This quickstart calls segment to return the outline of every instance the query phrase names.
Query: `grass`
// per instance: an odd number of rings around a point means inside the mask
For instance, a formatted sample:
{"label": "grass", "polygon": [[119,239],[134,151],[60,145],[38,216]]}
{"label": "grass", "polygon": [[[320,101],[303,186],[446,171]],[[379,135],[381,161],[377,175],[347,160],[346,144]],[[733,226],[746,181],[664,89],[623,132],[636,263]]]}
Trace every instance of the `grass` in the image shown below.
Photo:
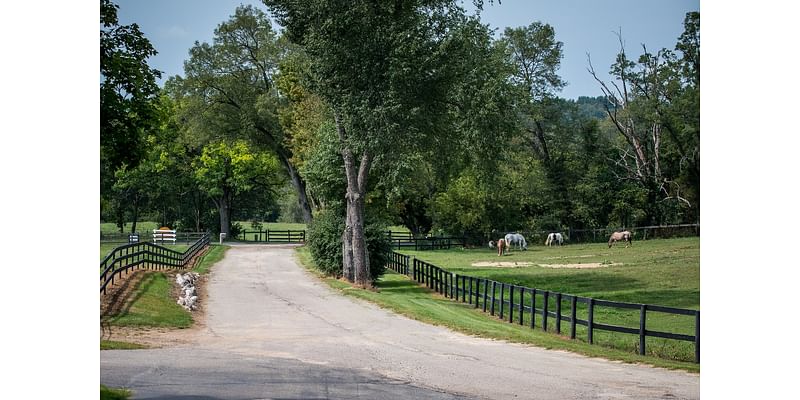
{"label": "grass", "polygon": [[[159,223],[152,221],[138,221],[136,229],[139,233],[145,233],[152,232],[152,230],[157,229],[161,227]],[[116,223],[100,223],[100,233],[119,233],[120,231]],[[130,233],[133,224],[129,222],[124,224],[123,233]]]}
{"label": "grass", "polygon": [[100,385],[100,400],[126,400],[130,398],[132,394],[130,390],[124,389],[109,388],[104,385]]}
{"label": "grass", "polygon": [[207,253],[202,256],[199,262],[195,267],[193,271],[200,274],[204,274],[208,272],[211,267],[219,261],[223,259],[225,253],[231,246],[219,245],[211,245]]}
{"label": "grass", "polygon": [[[536,329],[529,329],[529,316],[524,319],[525,326],[520,326],[515,315],[515,323],[511,324],[471,306],[448,299],[414,282],[402,275],[388,271],[376,284],[377,291],[355,289],[348,284],[331,278],[323,278],[329,285],[347,295],[370,301],[390,310],[427,323],[443,326],[464,333],[476,336],[534,345],[547,348],[567,350],[590,356],[633,363],[643,363],[660,367],[698,372],[701,367],[693,362],[693,349],[690,356],[680,349],[680,357],[675,357],[676,350],[658,342],[658,338],[647,338],[648,356],[637,355],[631,347],[615,344],[622,337],[639,342],[636,335],[595,333],[595,345],[589,345],[585,340],[585,329],[577,331],[577,340],[570,340],[568,334],[568,324],[562,324],[562,335],[542,331],[539,316]],[[462,265],[469,253],[482,253],[477,256],[484,259],[491,254],[488,250],[450,251],[452,257],[442,252],[424,252],[435,253],[441,267],[454,268],[445,266],[446,261],[460,253],[464,258],[452,265]],[[313,268],[313,262],[307,248],[297,249],[298,260],[305,266]],[[520,272],[515,269],[504,269],[504,271],[484,272],[503,281],[509,280],[501,274],[511,272]],[[463,267],[474,276],[474,267]],[[561,251],[571,252],[579,250],[565,247]],[[556,255],[556,250],[547,251],[548,257]],[[593,289],[602,292],[602,288],[598,286]],[[417,252],[417,257],[422,258],[422,252]],[[549,328],[553,327],[551,318]],[[652,325],[647,329],[656,329]],[[503,260],[511,259],[513,255]]]}
{"label": "grass", "polygon": [[118,314],[107,318],[107,323],[118,326],[136,326],[186,328],[190,326],[193,321],[190,313],[177,304],[170,294],[173,284],[167,277],[166,273],[143,271],[144,276],[134,289],[134,297],[128,307]]}
{"label": "grass", "polygon": [[145,349],[149,347],[140,344],[125,342],[117,341],[101,340],[100,346],[100,350],[124,350]]}

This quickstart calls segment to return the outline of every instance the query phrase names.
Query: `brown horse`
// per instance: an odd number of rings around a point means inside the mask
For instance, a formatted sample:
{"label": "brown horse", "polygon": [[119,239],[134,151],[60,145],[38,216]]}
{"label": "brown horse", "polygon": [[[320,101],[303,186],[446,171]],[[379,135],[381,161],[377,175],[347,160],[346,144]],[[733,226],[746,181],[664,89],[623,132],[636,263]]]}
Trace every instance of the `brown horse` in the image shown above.
{"label": "brown horse", "polygon": [[611,235],[608,244],[609,248],[616,242],[622,240],[626,242],[626,249],[630,245],[632,245],[632,233],[629,231],[623,231],[621,232],[616,232]]}
{"label": "brown horse", "polygon": [[498,256],[501,256],[508,251],[509,247],[509,246],[508,242],[507,244],[504,238],[501,238],[497,240]]}

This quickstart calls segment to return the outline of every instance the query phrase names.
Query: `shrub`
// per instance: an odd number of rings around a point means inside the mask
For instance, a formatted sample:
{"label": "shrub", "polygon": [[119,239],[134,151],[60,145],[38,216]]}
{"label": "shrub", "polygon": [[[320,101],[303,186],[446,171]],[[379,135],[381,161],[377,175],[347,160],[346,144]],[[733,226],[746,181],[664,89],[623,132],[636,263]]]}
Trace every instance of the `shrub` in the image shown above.
{"label": "shrub", "polygon": [[[343,267],[342,258],[343,254],[342,243],[342,233],[345,227],[344,216],[334,210],[327,209],[316,215],[313,221],[308,227],[308,234],[307,241],[311,255],[318,269],[329,276],[341,277]],[[381,222],[368,219],[365,228],[365,237],[369,254],[370,274],[374,282],[383,274],[390,249],[390,243],[385,233],[386,225]]]}

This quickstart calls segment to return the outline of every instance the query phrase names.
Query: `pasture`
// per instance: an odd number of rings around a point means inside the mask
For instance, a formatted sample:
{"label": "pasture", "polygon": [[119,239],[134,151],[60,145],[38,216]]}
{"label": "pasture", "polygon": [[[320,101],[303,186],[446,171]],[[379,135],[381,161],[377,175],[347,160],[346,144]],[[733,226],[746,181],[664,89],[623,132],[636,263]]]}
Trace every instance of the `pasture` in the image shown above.
{"label": "pasture", "polygon": [[[510,254],[500,257],[495,250],[487,248],[466,250],[400,251],[454,273],[489,279],[519,286],[524,286],[605,300],[666,306],[699,310],[700,296],[699,237],[634,242],[629,249],[620,244],[610,248],[605,244],[581,244],[558,247],[549,247],[530,245],[527,251],[512,250]],[[652,312],[647,315],[647,329],[690,335],[694,334],[694,317],[673,315]],[[692,360],[694,352],[692,343],[656,338],[647,338],[647,354],[677,360]],[[627,310],[599,307],[595,311],[595,319],[604,323],[636,328],[639,322],[638,310]],[[612,332],[595,332],[595,343],[609,347],[635,352],[638,347],[638,336]],[[584,305],[578,304],[578,318],[585,318],[588,313]],[[585,327],[578,327],[577,338],[586,338]],[[568,309],[569,303],[564,301],[561,309]],[[551,300],[551,310],[555,309],[555,301]],[[540,296],[537,304],[542,304],[543,300]]]}

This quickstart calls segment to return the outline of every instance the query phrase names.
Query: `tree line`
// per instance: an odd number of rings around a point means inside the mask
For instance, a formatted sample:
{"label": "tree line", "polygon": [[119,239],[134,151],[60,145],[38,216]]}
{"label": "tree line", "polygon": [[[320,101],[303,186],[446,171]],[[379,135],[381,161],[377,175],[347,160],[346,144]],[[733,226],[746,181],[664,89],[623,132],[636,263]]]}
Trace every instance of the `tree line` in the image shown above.
{"label": "tree line", "polygon": [[699,222],[699,12],[688,13],[675,47],[651,52],[643,45],[636,58],[622,44],[610,72],[614,80],[604,81],[587,57],[587,74],[592,74],[604,96],[565,100],[557,95],[566,84],[558,74],[563,48],[550,24],[534,21],[523,27],[505,29],[499,37],[476,15],[467,14],[456,1],[428,0],[390,2],[263,0],[282,32],[275,31],[265,10],[243,5],[216,28],[212,43],[196,43],[189,52],[182,76],[170,77],[161,89],[154,84],[159,72],[147,67],[146,58],[156,52],[136,26],[118,26],[113,2],[102,0],[101,9],[101,219],[122,222],[150,214],[162,222],[196,230],[210,229],[231,233],[235,220],[296,220],[327,227],[328,249],[341,246],[333,271],[351,281],[367,287],[377,274],[369,268],[381,246],[369,244],[373,224],[402,224],[416,234],[533,230],[555,230]]}

